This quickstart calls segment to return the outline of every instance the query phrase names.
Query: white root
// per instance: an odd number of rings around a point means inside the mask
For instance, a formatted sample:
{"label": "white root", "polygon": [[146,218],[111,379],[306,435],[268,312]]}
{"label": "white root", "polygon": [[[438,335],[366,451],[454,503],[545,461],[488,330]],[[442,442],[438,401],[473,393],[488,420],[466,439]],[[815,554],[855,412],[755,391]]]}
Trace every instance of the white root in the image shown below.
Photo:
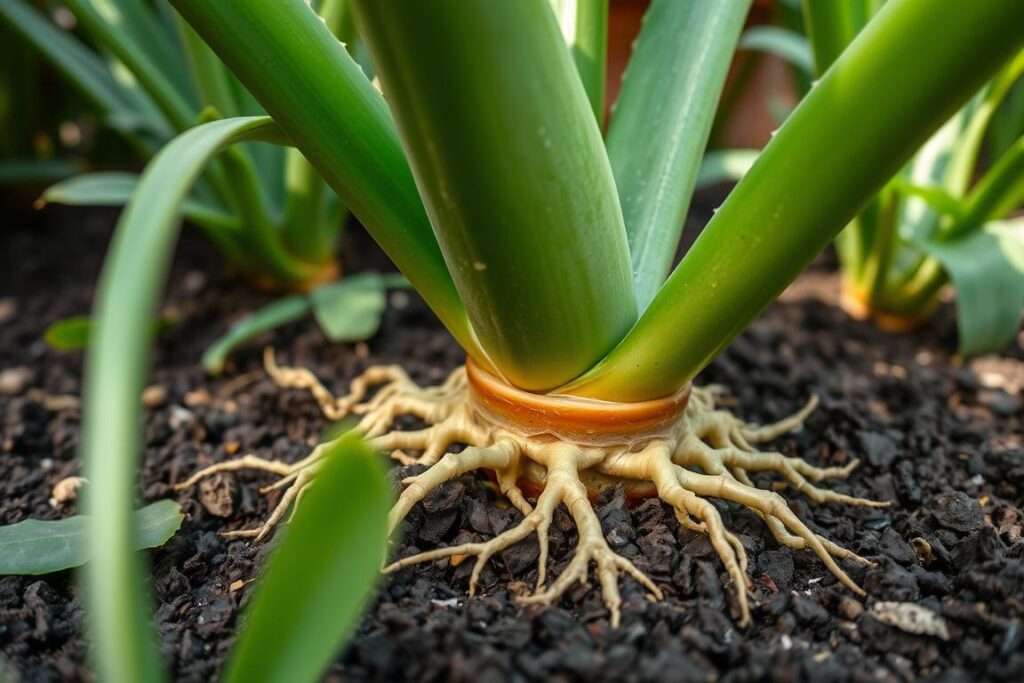
{"label": "white root", "polygon": [[[842,583],[857,594],[864,594],[836,561],[846,559],[870,565],[866,560],[809,530],[778,493],[757,489],[747,472],[771,471],[816,502],[881,507],[889,504],[839,494],[811,483],[851,474],[858,462],[825,469],[777,452],[758,452],[753,446],[799,428],[816,405],[815,399],[795,415],[771,425],[751,426],[714,407],[718,388],[694,389],[686,408],[673,428],[648,438],[646,443],[599,447],[570,443],[548,435],[528,435],[477,410],[464,368],[456,369],[441,386],[421,388],[398,366],[373,367],[352,382],[350,394],[336,399],[308,369],[279,367],[268,348],[265,367],[280,387],[309,389],[329,419],[361,415],[357,429],[403,464],[423,464],[429,469],[402,482],[407,485],[389,515],[389,529],[397,527],[413,507],[439,486],[458,476],[479,469],[494,471],[501,493],[524,515],[520,523],[487,541],[435,549],[401,559],[385,568],[385,572],[444,557],[475,556],[469,594],[475,594],[482,569],[492,556],[535,533],[540,545],[537,592],[519,599],[523,604],[551,604],[576,582],[587,583],[590,563],[596,565],[596,575],[614,627],[620,620],[619,576],[627,573],[659,599],[662,591],[629,560],[614,553],[606,542],[581,473],[596,474],[615,480],[652,483],[659,498],[673,507],[681,526],[707,534],[737,590],[741,626],[750,623],[746,550],[729,530],[709,498],[719,498],[746,506],[759,516],[782,546],[813,551]],[[179,491],[216,472],[256,469],[282,477],[263,491],[288,487],[283,498],[260,528],[224,534],[262,540],[299,500],[319,466],[323,444],[302,461],[291,465],[250,456],[210,466],[178,485]],[[555,509],[564,503],[577,526],[579,538],[573,559],[560,576],[547,586],[548,532]],[[388,431],[400,415],[418,416],[428,427],[414,431]],[[532,506],[518,484],[525,478],[543,486]],[[466,446],[460,453],[449,452],[457,443]]]}

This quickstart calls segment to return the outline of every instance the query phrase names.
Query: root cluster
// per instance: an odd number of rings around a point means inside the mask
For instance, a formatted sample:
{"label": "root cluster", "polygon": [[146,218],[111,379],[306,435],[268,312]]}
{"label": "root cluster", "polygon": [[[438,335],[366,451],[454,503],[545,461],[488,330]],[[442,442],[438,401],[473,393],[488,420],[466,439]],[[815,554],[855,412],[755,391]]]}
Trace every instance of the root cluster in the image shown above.
{"label": "root cluster", "polygon": [[[279,367],[268,348],[266,369],[280,386],[310,390],[329,419],[354,415],[362,416],[356,427],[376,446],[404,464],[424,464],[428,469],[404,481],[405,488],[390,513],[389,528],[393,530],[416,504],[448,480],[475,470],[491,470],[504,497],[523,514],[522,522],[487,541],[435,549],[401,559],[385,568],[385,572],[444,557],[471,556],[476,558],[468,591],[474,595],[481,571],[491,556],[536,533],[540,548],[537,591],[520,599],[522,603],[551,604],[576,582],[587,582],[592,563],[613,625],[618,626],[621,601],[618,585],[620,575],[630,575],[658,599],[662,591],[629,560],[615,553],[607,543],[589,497],[595,487],[622,481],[635,489],[646,487],[673,508],[681,526],[707,534],[737,590],[741,626],[749,622],[747,555],[738,538],[728,530],[710,497],[745,505],[760,517],[781,545],[813,551],[839,580],[858,595],[863,593],[836,561],[846,559],[869,565],[866,560],[809,530],[778,493],[756,488],[748,473],[772,471],[815,502],[884,507],[885,503],[850,497],[815,485],[826,478],[848,476],[857,465],[856,459],[843,467],[822,468],[777,452],[760,452],[753,447],[799,428],[817,404],[814,398],[798,413],[770,426],[749,425],[715,406],[715,390],[693,388],[686,407],[668,429],[614,443],[581,443],[549,433],[537,433],[495,417],[476,400],[464,367],[456,370],[439,386],[421,388],[398,366],[374,366],[352,382],[349,395],[335,399],[308,369]],[[177,486],[183,489],[216,472],[246,469],[264,470],[282,477],[268,489],[288,489],[266,522],[256,529],[224,534],[263,539],[298,500],[316,472],[324,445],[303,460],[291,465],[249,456],[205,468]],[[564,503],[580,532],[575,555],[561,575],[547,583],[548,532],[555,509]],[[420,418],[428,427],[413,431],[392,431],[396,418],[404,414]],[[540,491],[532,505],[523,489]],[[450,452],[454,445],[466,446],[460,453]]]}

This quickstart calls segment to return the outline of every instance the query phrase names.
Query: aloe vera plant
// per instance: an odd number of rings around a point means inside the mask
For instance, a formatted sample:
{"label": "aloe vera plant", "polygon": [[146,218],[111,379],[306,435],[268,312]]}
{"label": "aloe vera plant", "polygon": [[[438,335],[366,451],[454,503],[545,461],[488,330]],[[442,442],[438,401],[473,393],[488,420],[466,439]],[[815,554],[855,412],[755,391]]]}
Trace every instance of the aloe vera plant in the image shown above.
{"label": "aloe vera plant", "polygon": [[[658,495],[674,507],[682,524],[707,533],[737,588],[740,623],[748,622],[744,549],[707,498],[718,497],[753,508],[784,546],[811,549],[850,590],[861,591],[838,563],[862,558],[809,530],[779,495],[754,487],[748,472],[773,471],[816,501],[876,505],[815,486],[811,481],[848,474],[856,464],[825,468],[752,447],[798,427],[814,405],[774,425],[753,427],[714,407],[714,395],[690,382],[812,260],[936,129],[1024,44],[1024,6],[1014,0],[950,6],[940,15],[929,0],[892,0],[861,32],[783,126],[671,274],[667,274],[732,50],[738,40],[749,0],[710,3],[655,0],[637,43],[618,104],[603,136],[592,73],[573,58],[562,2],[557,15],[546,0],[503,2],[354,0],[353,11],[379,74],[383,96],[303,0],[173,0],[173,5],[269,113],[269,118],[218,121],[214,143],[285,137],[299,149],[368,230],[467,352],[467,362],[438,387],[420,388],[397,366],[373,367],[353,383],[350,395],[335,399],[308,370],[279,366],[271,353],[266,368],[281,386],[310,389],[329,418],[361,415],[356,429],[400,461],[428,466],[408,484],[389,517],[392,529],[423,496],[454,475],[482,468],[494,471],[500,491],[524,514],[521,523],[489,541],[434,550],[397,562],[392,568],[447,555],[476,556],[470,591],[489,557],[535,532],[541,547],[537,592],[522,601],[548,605],[595,566],[613,626],[619,619],[618,575],[629,574],[658,596],[660,588],[607,545],[587,494],[621,481],[636,495]],[[266,524],[247,533],[262,540],[302,492],[321,457],[318,451],[293,466],[256,458],[218,463],[182,483],[182,488],[213,472],[257,467],[281,476],[288,490]],[[138,194],[121,222],[119,247],[165,265],[174,221],[147,226],[140,213],[164,198]],[[580,530],[576,555],[559,577],[547,583],[547,533],[554,509],[564,502]],[[162,265],[154,265],[133,307],[140,320],[153,310]],[[96,359],[130,355],[122,332],[110,327],[93,352]],[[85,456],[132,446],[101,439],[96,421]],[[394,418],[409,413],[429,426],[412,432],[393,429]],[[105,287],[114,292],[139,273],[107,271]],[[599,41],[587,40],[589,59],[603,60]],[[580,0],[572,4],[578,20],[596,4]],[[109,483],[124,499],[124,480]]]}
{"label": "aloe vera plant", "polygon": [[[57,26],[28,0],[5,0],[0,6],[0,19],[40,56],[49,61],[91,104],[102,125],[119,133],[142,160],[148,160],[162,145],[195,125],[223,117],[263,114],[263,110],[185,23],[176,19],[164,0],[151,5],[137,0],[69,0],[65,5],[73,13],[89,44]],[[273,288],[303,289],[336,275],[336,246],[346,209],[297,150],[260,145],[241,145],[224,151],[217,160],[203,160],[209,167],[195,184],[184,203],[184,215],[207,234],[234,267],[259,284]],[[41,201],[57,204],[123,206],[138,185],[138,175],[126,171],[81,172],[48,188]],[[336,35],[352,42],[352,23],[343,0],[323,0],[315,5]],[[46,170],[38,165],[19,163],[23,177]]]}
{"label": "aloe vera plant", "polygon": [[[1024,223],[1013,215],[1024,203],[1024,120],[1020,110],[1024,88],[1024,53],[1017,54],[928,140],[892,180],[857,215],[835,241],[843,276],[843,307],[856,318],[871,319],[886,330],[905,331],[923,324],[935,311],[943,288],[951,282],[956,294],[961,356],[1000,351],[1018,335],[1024,304]],[[786,58],[809,78],[821,76],[883,5],[882,0],[853,0],[849,2],[803,2],[802,10],[806,39],[794,30],[772,27],[774,40],[754,40],[749,47],[770,50]],[[740,178],[757,153],[730,151],[732,160],[742,159],[730,169]]]}
{"label": "aloe vera plant", "polygon": [[[1004,220],[1024,202],[1024,136],[1006,144],[976,181],[981,150],[997,110],[1024,74],[1024,52],[1019,52],[917,152],[899,175],[875,197],[836,241],[845,279],[845,307],[857,317],[871,317],[883,326],[901,330],[919,325],[934,311],[941,289],[951,280],[957,293],[960,351],[964,356],[1000,350],[1017,336],[1024,305],[1024,224],[1020,219]],[[816,73],[821,74],[878,10],[881,3],[862,0],[845,4],[804,2],[805,23],[814,52]]]}

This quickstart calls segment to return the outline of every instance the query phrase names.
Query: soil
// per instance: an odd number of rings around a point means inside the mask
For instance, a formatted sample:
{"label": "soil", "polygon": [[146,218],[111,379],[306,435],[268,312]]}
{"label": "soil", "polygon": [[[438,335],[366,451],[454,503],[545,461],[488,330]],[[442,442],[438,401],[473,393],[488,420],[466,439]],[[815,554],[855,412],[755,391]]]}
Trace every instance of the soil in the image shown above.
{"label": "soil", "polygon": [[[848,319],[833,303],[838,284],[826,257],[699,377],[731,388],[730,408],[749,421],[769,421],[791,414],[815,391],[823,402],[802,431],[779,440],[778,450],[821,464],[840,464],[857,455],[864,464],[838,491],[894,501],[887,511],[815,505],[788,489],[782,491],[799,515],[818,531],[878,563],[874,569],[846,565],[870,595],[864,602],[841,587],[810,552],[780,549],[753,514],[723,503],[720,511],[748,549],[753,580],[753,625],[737,629],[732,588],[706,539],[678,527],[668,507],[653,499],[631,507],[615,489],[596,502],[617,551],[631,558],[663,588],[665,600],[653,603],[631,579],[623,579],[623,625],[612,631],[598,591],[580,585],[553,608],[521,609],[513,599],[535,581],[537,544],[529,540],[493,559],[482,579],[483,597],[466,598],[469,564],[440,561],[390,576],[327,680],[586,681],[795,681],[1024,680],[1024,405],[1024,353],[1020,348],[964,365],[954,362],[955,330],[951,305],[917,333],[895,337]],[[277,500],[255,490],[272,479],[244,472],[213,486],[174,494],[169,487],[197,468],[245,452],[292,461],[304,455],[328,425],[307,394],[277,389],[260,370],[260,342],[235,354],[223,378],[209,379],[198,366],[199,353],[234,320],[268,300],[224,274],[207,245],[188,233],[178,251],[166,302],[178,321],[158,341],[147,414],[139,502],[174,496],[188,513],[182,529],[166,546],[151,552],[153,594],[164,656],[175,680],[213,680],[232,644],[251,586],[270,545],[222,540],[217,531],[254,526]],[[78,471],[79,412],[73,399],[80,389],[81,354],[51,351],[40,338],[50,322],[87,311],[114,214],[50,209],[0,230],[0,371],[8,371],[0,387],[0,523],[74,515],[74,505],[50,506],[51,486]],[[462,360],[459,350],[412,292],[394,292],[381,334],[364,345],[329,345],[312,320],[295,323],[262,340],[274,344],[282,361],[311,367],[336,392],[370,363],[402,363],[421,383],[437,382]],[[0,577],[0,652],[19,681],[88,680],[79,588],[73,571],[46,577]],[[395,554],[492,536],[517,521],[517,512],[498,506],[485,479],[467,475],[445,486],[411,514]],[[386,261],[356,229],[346,238],[346,270],[384,269]],[[565,514],[552,530],[552,574],[565,566],[576,538]],[[896,625],[892,602],[915,603],[932,622]],[[394,480],[411,472],[396,466]]]}

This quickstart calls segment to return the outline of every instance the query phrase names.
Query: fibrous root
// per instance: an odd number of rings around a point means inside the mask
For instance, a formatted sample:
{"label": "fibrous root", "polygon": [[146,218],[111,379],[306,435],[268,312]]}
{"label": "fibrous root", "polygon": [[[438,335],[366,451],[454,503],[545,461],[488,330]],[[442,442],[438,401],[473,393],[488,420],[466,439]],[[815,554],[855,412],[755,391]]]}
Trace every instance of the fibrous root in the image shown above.
{"label": "fibrous root", "polygon": [[[421,388],[398,366],[374,366],[352,382],[349,395],[335,399],[308,369],[278,367],[269,348],[265,358],[268,373],[282,387],[310,390],[329,419],[337,420],[349,415],[361,416],[356,429],[402,464],[424,464],[428,469],[404,481],[405,488],[389,515],[389,528],[393,530],[416,504],[451,478],[476,470],[492,471],[502,494],[524,515],[520,523],[487,541],[435,549],[401,559],[385,568],[385,572],[444,557],[476,557],[468,591],[475,593],[482,568],[493,555],[536,533],[540,548],[537,592],[520,599],[522,603],[551,604],[577,581],[586,583],[592,563],[614,626],[618,626],[621,601],[617,582],[623,573],[634,578],[658,599],[662,591],[629,560],[611,551],[589,498],[601,488],[621,482],[634,494],[654,494],[673,507],[681,526],[707,534],[737,590],[741,626],[749,623],[747,556],[738,538],[726,528],[710,497],[745,505],[760,517],[781,545],[813,551],[842,583],[857,594],[863,593],[837,562],[846,559],[865,564],[870,562],[815,533],[795,515],[781,494],[756,488],[748,473],[766,471],[781,475],[787,483],[816,502],[882,507],[889,504],[853,497],[816,486],[823,479],[848,476],[857,465],[856,459],[845,466],[821,468],[777,452],[760,452],[753,447],[799,428],[817,404],[814,398],[798,413],[772,425],[752,426],[715,407],[715,389],[688,388],[671,403],[679,409],[654,420],[627,420],[608,429],[580,429],[574,411],[614,417],[617,404],[526,394],[523,401],[541,404],[539,410],[515,407],[516,390],[508,387],[497,402],[491,393],[498,381],[467,362],[436,387]],[[290,465],[249,455],[208,467],[177,486],[181,490],[216,472],[257,469],[282,477],[263,491],[288,488],[268,519],[260,528],[224,534],[263,539],[302,496],[317,469],[324,445],[301,461]],[[564,503],[579,530],[575,555],[561,575],[547,585],[548,531],[555,509]],[[391,430],[397,417],[414,415],[428,426],[416,431]],[[457,443],[466,446],[460,453],[450,452]],[[532,506],[526,493],[537,491]]]}

